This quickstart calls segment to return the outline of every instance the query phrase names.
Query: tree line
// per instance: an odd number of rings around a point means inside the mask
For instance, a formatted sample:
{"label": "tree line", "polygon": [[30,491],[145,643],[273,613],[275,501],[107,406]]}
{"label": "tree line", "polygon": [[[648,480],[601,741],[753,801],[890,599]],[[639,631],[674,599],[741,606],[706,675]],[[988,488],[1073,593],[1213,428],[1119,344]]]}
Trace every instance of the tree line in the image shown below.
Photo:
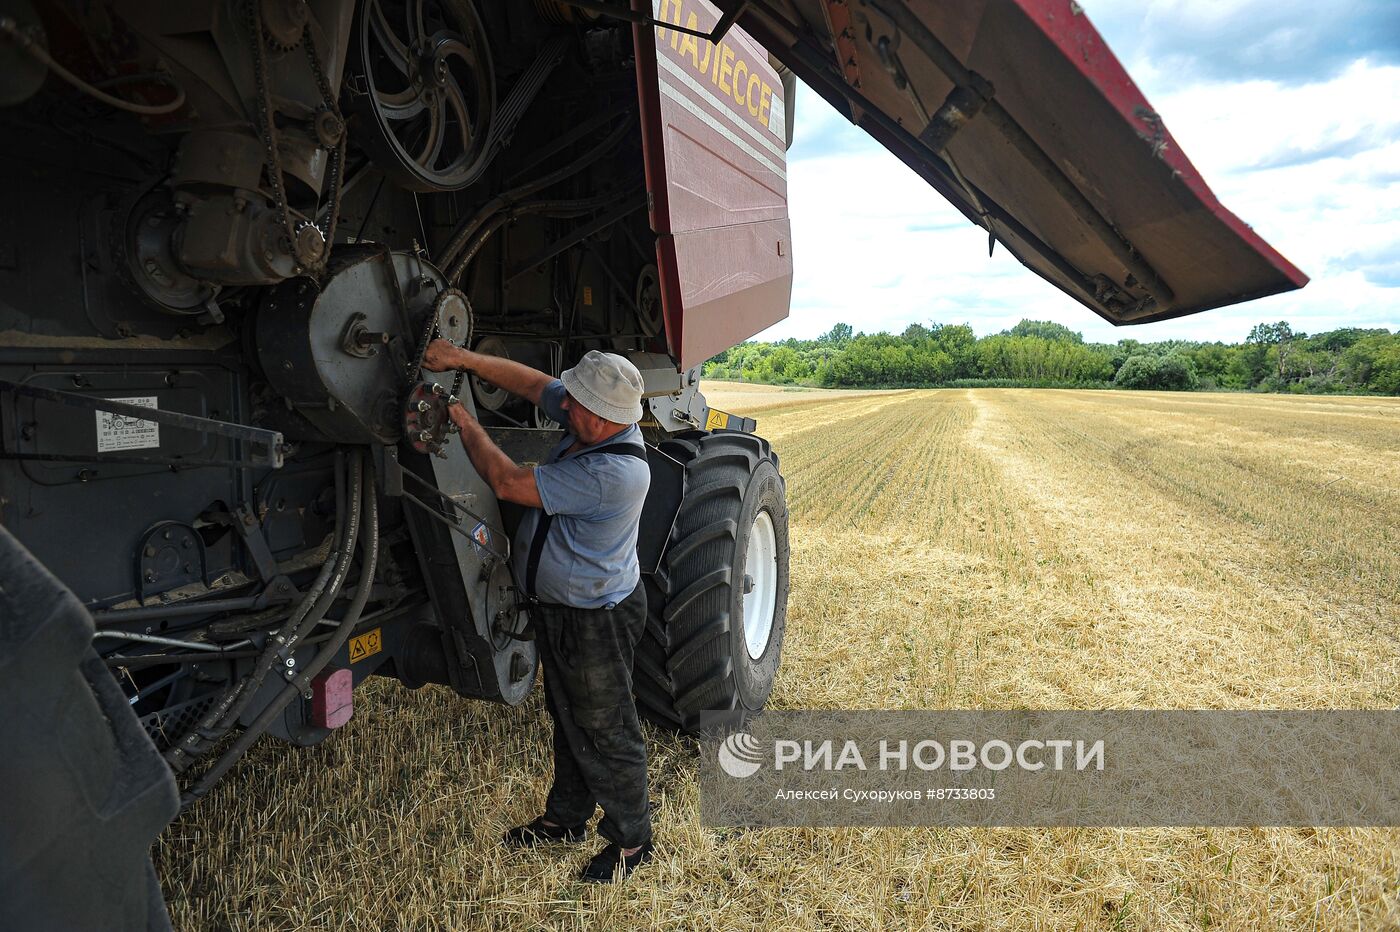
{"label": "tree line", "polygon": [[1256,325],[1243,343],[1120,340],[1115,344],[1085,343],[1081,334],[1054,322],[1025,320],[1008,330],[978,339],[969,325],[912,324],[898,335],[857,333],[843,322],[816,339],[741,343],[705,362],[702,374],[707,378],[828,387],[968,387],[975,386],[1102,387],[1165,390],[1247,390],[1303,393],[1400,394],[1400,334],[1383,329],[1343,328],[1313,335],[1294,331],[1287,322]]}

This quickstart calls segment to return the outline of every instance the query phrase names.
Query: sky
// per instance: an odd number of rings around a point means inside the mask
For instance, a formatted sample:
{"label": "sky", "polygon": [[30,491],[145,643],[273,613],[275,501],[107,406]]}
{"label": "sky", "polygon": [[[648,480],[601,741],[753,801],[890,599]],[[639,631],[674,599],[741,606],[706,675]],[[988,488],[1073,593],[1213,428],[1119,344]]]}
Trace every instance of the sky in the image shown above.
{"label": "sky", "polygon": [[791,315],[757,339],[812,338],[845,321],[861,332],[902,331],[909,323],[969,323],[979,335],[998,332],[1027,317],[1061,322],[1095,342],[1172,339],[1242,341],[1256,322],[1285,320],[1308,334],[1350,325],[1400,330],[1400,0],[1079,0],[1083,8],[1222,203],[1312,278],[1305,289],[1161,323],[1116,328],[1026,269],[1002,248],[988,259],[986,232],[974,226],[894,157],[804,87],[799,89],[793,143],[787,158],[795,271]]}

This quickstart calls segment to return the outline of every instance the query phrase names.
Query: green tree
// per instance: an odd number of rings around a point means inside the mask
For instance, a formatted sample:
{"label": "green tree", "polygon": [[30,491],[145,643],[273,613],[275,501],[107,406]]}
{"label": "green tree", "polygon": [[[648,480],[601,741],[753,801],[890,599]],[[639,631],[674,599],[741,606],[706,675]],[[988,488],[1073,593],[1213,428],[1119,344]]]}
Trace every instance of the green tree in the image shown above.
{"label": "green tree", "polygon": [[853,328],[847,323],[837,323],[825,334],[818,338],[818,342],[841,346],[847,344],[853,337]]}
{"label": "green tree", "polygon": [[1267,347],[1267,356],[1273,364],[1280,387],[1288,381],[1290,371],[1289,362],[1295,348],[1295,341],[1304,338],[1306,334],[1295,332],[1285,320],[1272,324],[1262,323],[1255,326],[1246,339],[1247,343]]}
{"label": "green tree", "polygon": [[948,356],[951,367],[949,379],[975,378],[977,374],[976,349],[977,339],[973,330],[968,324],[942,326],[935,323],[930,329],[931,340],[934,346]]}
{"label": "green tree", "polygon": [[1051,341],[1062,340],[1075,343],[1083,343],[1083,338],[1081,333],[1073,331],[1061,324],[1055,322],[1024,319],[1004,333],[1010,336],[1027,337],[1034,337]]}

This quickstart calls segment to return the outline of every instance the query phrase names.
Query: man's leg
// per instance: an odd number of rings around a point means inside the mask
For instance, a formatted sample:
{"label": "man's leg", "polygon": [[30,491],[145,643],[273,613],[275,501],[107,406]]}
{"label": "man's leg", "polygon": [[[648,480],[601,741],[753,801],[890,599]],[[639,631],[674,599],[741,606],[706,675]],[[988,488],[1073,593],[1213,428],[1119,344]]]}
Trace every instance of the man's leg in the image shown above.
{"label": "man's leg", "polygon": [[554,777],[545,807],[544,820],[555,825],[569,827],[581,825],[591,818],[596,809],[596,800],[576,762],[566,732],[573,722],[561,715],[561,708],[567,709],[570,703],[565,687],[565,675],[559,668],[555,652],[561,635],[561,625],[568,623],[560,615],[561,609],[540,607],[534,609],[538,648],[543,669],[546,706],[553,723]]}
{"label": "man's leg", "polygon": [[640,582],[635,592],[612,610],[570,610],[560,634],[556,664],[561,673],[568,710],[560,702],[558,723],[573,751],[573,758],[588,787],[606,814],[597,827],[601,835],[626,850],[646,844],[651,836],[646,769],[646,752],[631,690],[632,652],[645,624],[645,592]]}

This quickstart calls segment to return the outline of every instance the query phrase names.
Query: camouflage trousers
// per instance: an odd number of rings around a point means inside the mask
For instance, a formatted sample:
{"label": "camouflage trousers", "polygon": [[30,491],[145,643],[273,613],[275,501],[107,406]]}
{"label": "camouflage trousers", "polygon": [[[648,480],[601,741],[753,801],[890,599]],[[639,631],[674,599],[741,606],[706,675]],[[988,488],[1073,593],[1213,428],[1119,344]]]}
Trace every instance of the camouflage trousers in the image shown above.
{"label": "camouflage trousers", "polygon": [[632,694],[633,651],[644,630],[646,619],[646,593],[640,581],[634,591],[612,609],[581,609],[541,603],[532,610],[543,671],[546,704],[553,722],[554,779],[543,815],[551,821],[567,827],[584,823],[600,805],[605,813],[598,825],[599,835],[623,847],[639,846],[651,838],[645,747]]}

